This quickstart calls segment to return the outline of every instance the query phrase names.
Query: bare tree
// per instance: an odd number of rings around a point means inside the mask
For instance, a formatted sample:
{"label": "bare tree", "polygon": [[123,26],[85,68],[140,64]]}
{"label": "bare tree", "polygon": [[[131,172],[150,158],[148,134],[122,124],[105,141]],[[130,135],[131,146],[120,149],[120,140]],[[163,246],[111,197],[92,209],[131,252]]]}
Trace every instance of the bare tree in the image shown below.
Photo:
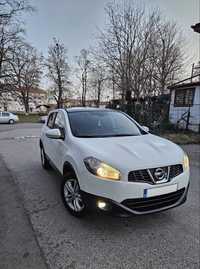
{"label": "bare tree", "polygon": [[32,11],[34,10],[32,6],[30,5],[28,0],[0,0],[0,20],[10,20],[15,17],[18,16],[21,12],[28,11]]}
{"label": "bare tree", "polygon": [[131,75],[133,67],[134,55],[136,48],[140,41],[140,27],[144,14],[144,10],[140,9],[134,8],[128,4],[121,5],[109,4],[105,9],[109,22],[106,31],[101,32],[99,39],[99,45],[101,53],[102,58],[110,68],[114,74],[116,83],[118,83],[118,87],[120,90],[122,97],[122,102],[123,104],[128,94],[130,95],[132,88],[132,77]]}
{"label": "bare tree", "polygon": [[99,62],[94,63],[96,64],[93,63],[93,65],[91,69],[91,80],[92,88],[96,89],[95,90],[95,97],[97,101],[96,102],[97,107],[101,106],[100,105],[101,100],[104,89],[105,83],[108,79],[108,75],[106,71],[106,68],[104,64]]}
{"label": "bare tree", "polygon": [[29,111],[30,92],[39,85],[41,73],[40,67],[41,65],[41,57],[37,55],[37,51],[33,47],[28,44],[24,42],[19,42],[14,46],[10,55],[9,62],[9,78],[6,80],[9,85],[12,85],[12,94],[18,98],[24,106],[26,113],[30,112]]}
{"label": "bare tree", "polygon": [[9,73],[7,72],[8,64],[8,54],[10,58],[10,56],[12,49],[12,48],[16,42],[22,39],[22,35],[24,31],[22,27],[22,21],[19,20],[20,16],[23,12],[32,11],[34,10],[32,6],[30,5],[28,0],[0,0],[0,95],[4,92],[9,90],[9,89],[8,85],[5,85],[5,79],[9,78]]}
{"label": "bare tree", "polygon": [[118,89],[121,95],[122,104],[131,102],[133,96],[139,102],[140,98],[146,96],[151,96],[155,92],[154,87],[159,88],[156,94],[161,94],[169,81],[173,79],[181,67],[182,63],[181,50],[180,43],[178,37],[179,34],[176,27],[168,22],[163,21],[160,13],[157,9],[147,13],[144,8],[138,7],[135,3],[123,1],[121,5],[114,3],[107,5],[106,10],[108,21],[106,29],[100,32],[98,40],[99,48],[97,52],[99,56],[105,63],[108,68],[110,73],[113,74],[112,81]]}
{"label": "bare tree", "polygon": [[167,85],[174,82],[180,74],[182,70],[184,62],[183,54],[182,53],[183,41],[175,23],[165,22],[160,21],[156,26],[156,32],[154,35],[154,52],[155,74],[155,78],[158,83],[159,94],[163,94],[166,89]]}
{"label": "bare tree", "polygon": [[17,26],[15,26],[11,28],[9,23],[5,21],[3,22],[5,23],[0,24],[0,79],[1,81],[4,79],[9,76],[9,74],[7,68],[8,58],[11,52],[12,52],[12,47],[14,46],[14,42],[15,43],[21,39],[21,34],[23,31],[22,29]]}
{"label": "bare tree", "polygon": [[81,98],[82,102],[82,106],[85,106],[86,104],[86,99],[88,87],[88,76],[90,69],[91,65],[91,61],[89,59],[89,51],[85,49],[82,49],[79,56],[76,57],[76,61],[78,65],[78,67],[80,74],[80,79],[82,87],[82,93]]}
{"label": "bare tree", "polygon": [[48,75],[47,75],[53,83],[53,89],[54,97],[57,103],[58,108],[62,107],[63,100],[63,96],[64,92],[68,90],[69,80],[68,81],[69,76],[69,72],[70,70],[69,66],[67,62],[67,51],[64,45],[65,44],[59,43],[61,42],[54,38],[53,40],[53,44],[49,46],[48,57],[46,65],[47,65],[48,71]]}

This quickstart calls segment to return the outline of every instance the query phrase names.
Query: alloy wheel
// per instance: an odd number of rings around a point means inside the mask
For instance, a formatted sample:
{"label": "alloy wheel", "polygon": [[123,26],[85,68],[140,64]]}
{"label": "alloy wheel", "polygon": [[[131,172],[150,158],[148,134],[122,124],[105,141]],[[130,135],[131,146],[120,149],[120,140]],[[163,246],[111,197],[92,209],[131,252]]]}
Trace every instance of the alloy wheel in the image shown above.
{"label": "alloy wheel", "polygon": [[80,193],[80,188],[77,180],[75,178],[73,179],[69,179],[65,182],[64,187],[64,197],[66,202],[70,209],[78,213],[79,212],[81,212],[85,207],[83,200]]}

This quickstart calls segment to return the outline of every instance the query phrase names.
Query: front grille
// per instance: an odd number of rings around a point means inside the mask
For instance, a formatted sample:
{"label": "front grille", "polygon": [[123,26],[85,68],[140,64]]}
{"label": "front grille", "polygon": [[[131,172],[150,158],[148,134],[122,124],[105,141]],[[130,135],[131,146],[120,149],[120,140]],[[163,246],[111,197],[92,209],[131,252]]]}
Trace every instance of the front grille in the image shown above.
{"label": "front grille", "polygon": [[169,179],[171,179],[181,174],[182,172],[183,174],[183,166],[180,164],[176,164],[178,165],[172,165],[170,168]]}
{"label": "front grille", "polygon": [[162,168],[165,174],[163,182],[166,182],[183,173],[183,166],[180,164],[176,164],[178,165],[174,165],[162,167],[152,168],[150,169],[136,170],[129,172],[128,177],[128,181],[133,182],[144,182],[152,184],[159,183],[159,180],[155,177],[155,173],[156,169]]}
{"label": "front grille", "polygon": [[179,200],[182,196],[184,194],[185,188],[179,190],[178,191],[167,194],[162,195],[148,198],[128,199],[123,201],[122,204],[127,207],[138,212],[145,212],[152,211],[157,209],[161,209],[165,207],[173,206],[175,203],[179,201]]}
{"label": "front grille", "polygon": [[133,181],[138,182],[142,181],[145,182],[152,183],[152,180],[149,173],[147,169],[143,169],[145,170],[136,170],[129,173],[128,177],[128,181]]}

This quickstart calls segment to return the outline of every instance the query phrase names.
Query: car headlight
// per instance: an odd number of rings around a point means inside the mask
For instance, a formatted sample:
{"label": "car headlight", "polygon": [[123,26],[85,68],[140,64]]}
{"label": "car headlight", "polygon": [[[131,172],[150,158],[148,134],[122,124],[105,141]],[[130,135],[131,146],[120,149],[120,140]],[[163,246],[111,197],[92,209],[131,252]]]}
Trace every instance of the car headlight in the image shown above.
{"label": "car headlight", "polygon": [[183,164],[184,170],[188,170],[189,168],[189,159],[187,155],[185,153],[183,159]]}
{"label": "car headlight", "polygon": [[85,159],[84,158],[84,162],[87,169],[93,174],[101,178],[106,179],[116,180],[120,180],[120,172],[114,168],[107,164],[93,157],[89,157]]}

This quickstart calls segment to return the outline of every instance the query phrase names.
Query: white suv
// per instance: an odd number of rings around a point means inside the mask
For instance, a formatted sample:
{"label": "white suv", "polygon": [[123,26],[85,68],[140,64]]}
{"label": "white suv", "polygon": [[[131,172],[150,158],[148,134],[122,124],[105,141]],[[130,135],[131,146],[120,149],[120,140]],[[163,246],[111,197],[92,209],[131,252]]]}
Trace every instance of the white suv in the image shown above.
{"label": "white suv", "polygon": [[19,120],[18,116],[10,112],[0,112],[0,123],[6,123],[13,124],[19,121]]}
{"label": "white suv", "polygon": [[143,214],[155,212],[168,209],[180,205],[186,201],[187,194],[189,183],[189,161],[187,156],[180,147],[167,140],[151,134],[147,131],[147,127],[142,127],[127,115],[121,112],[107,109],[85,108],[71,108],[67,109],[60,109],[53,111],[49,114],[48,119],[43,128],[40,141],[41,157],[43,167],[47,169],[51,166],[55,167],[63,176],[62,195],[65,205],[70,212],[76,216],[81,216],[91,208],[97,208],[103,211],[112,211],[118,214]]}

